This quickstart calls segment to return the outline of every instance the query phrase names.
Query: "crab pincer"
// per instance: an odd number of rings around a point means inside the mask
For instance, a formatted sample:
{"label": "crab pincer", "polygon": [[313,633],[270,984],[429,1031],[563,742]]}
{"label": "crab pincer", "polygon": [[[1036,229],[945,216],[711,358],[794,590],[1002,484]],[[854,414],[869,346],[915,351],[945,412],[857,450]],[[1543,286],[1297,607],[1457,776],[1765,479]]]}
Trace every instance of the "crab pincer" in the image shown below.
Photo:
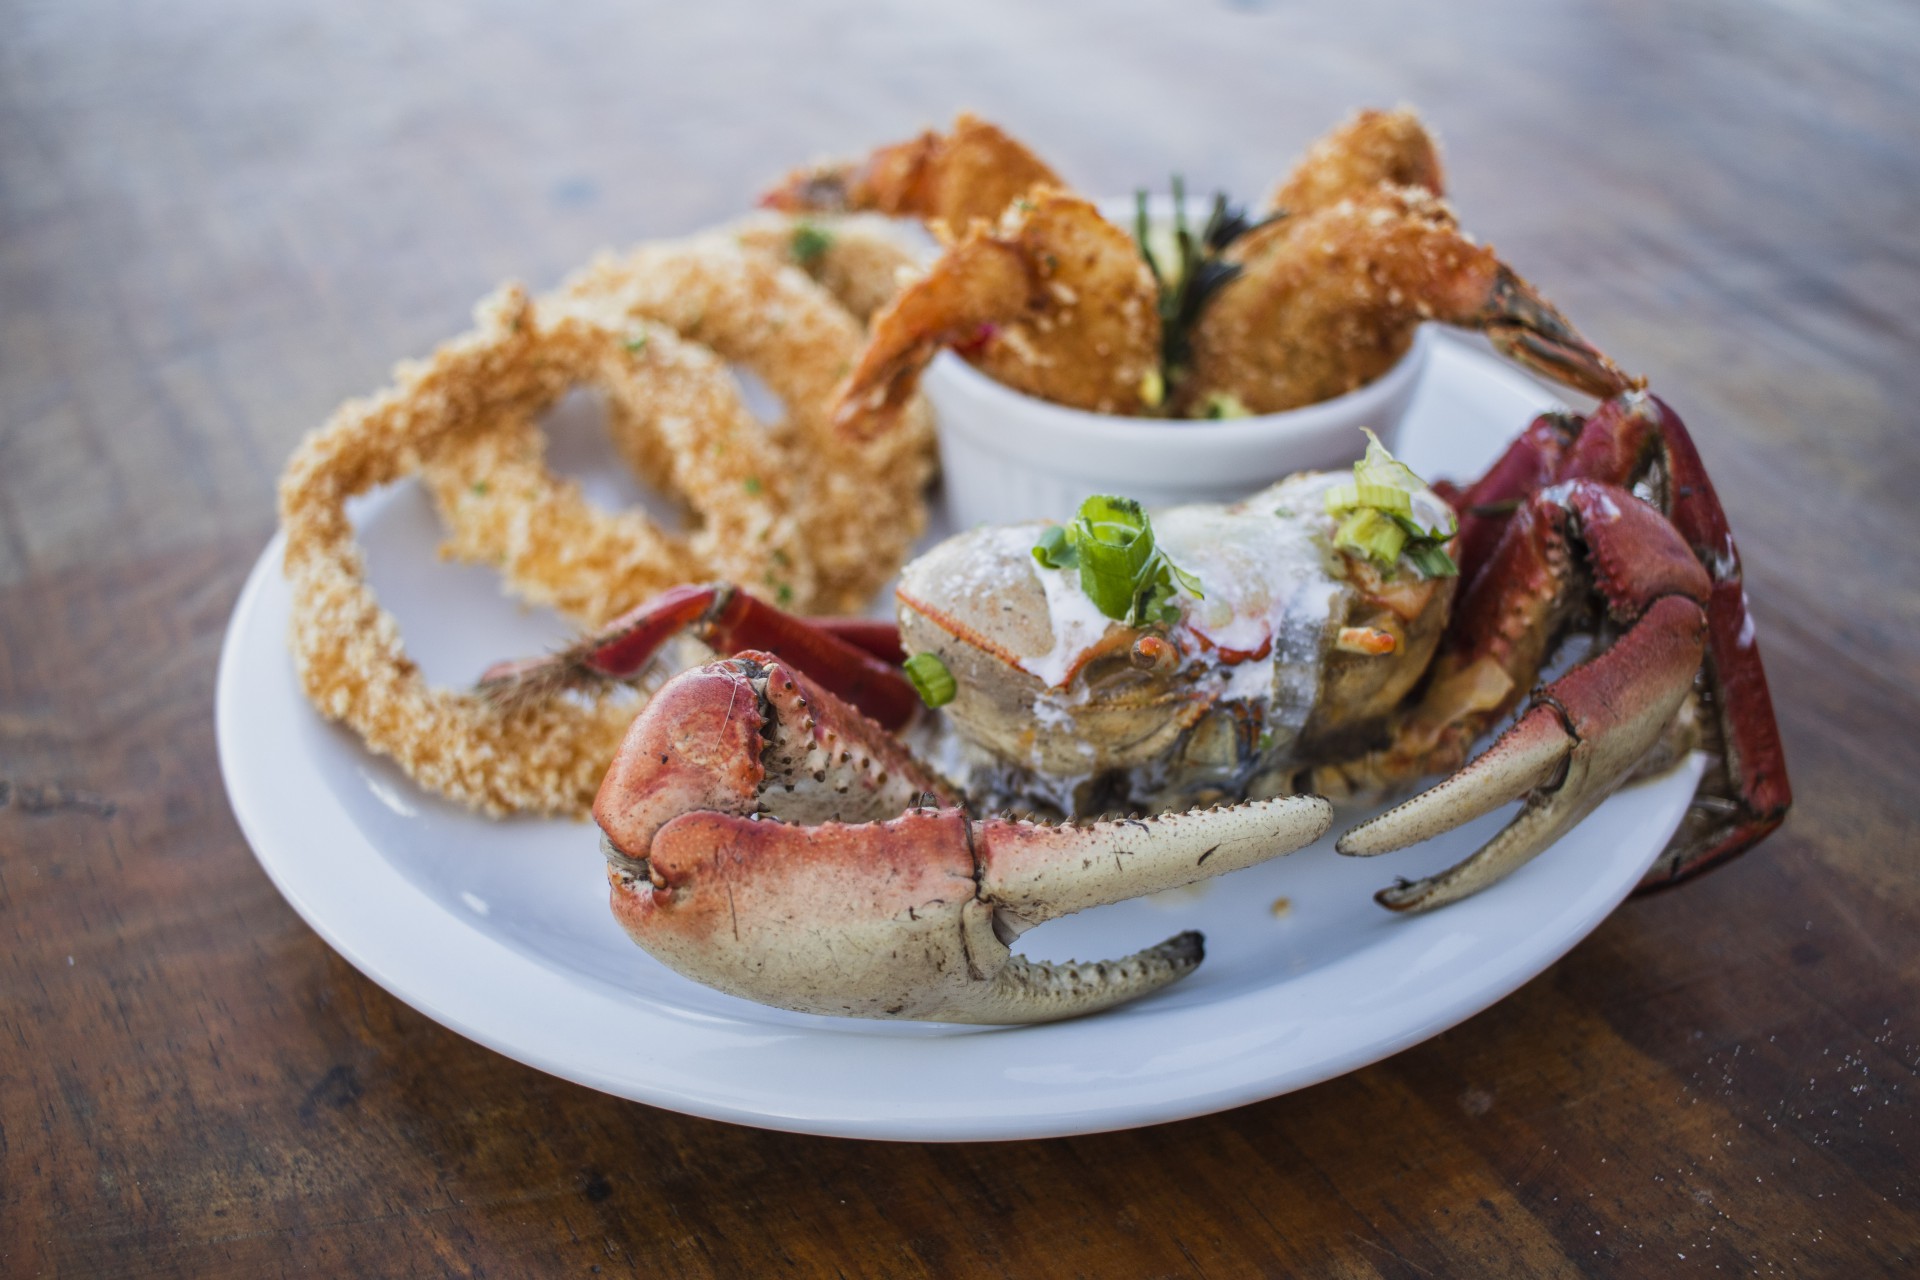
{"label": "crab pincer", "polygon": [[1515,799],[1527,798],[1522,811],[1505,829],[1467,859],[1441,874],[1384,890],[1376,898],[1394,910],[1424,910],[1450,903],[1504,876],[1548,847],[1616,789],[1673,723],[1701,668],[1707,629],[1708,575],[1661,513],[1624,490],[1585,479],[1536,493],[1521,509],[1461,612],[1475,623],[1457,651],[1442,656],[1434,688],[1447,690],[1449,678],[1484,662],[1508,671],[1537,670],[1545,628],[1530,618],[1524,630],[1514,629],[1514,619],[1566,612],[1582,584],[1572,571],[1574,542],[1583,543],[1593,567],[1593,585],[1622,634],[1606,651],[1540,690],[1520,719],[1464,770],[1340,838],[1339,852],[1362,856],[1389,852],[1461,825]]}
{"label": "crab pincer", "polygon": [[748,652],[679,677],[657,693],[630,731],[596,801],[615,915],[636,943],[684,975],[743,998],[806,1012],[975,1023],[1027,1023],[1091,1013],[1157,990],[1192,971],[1203,957],[1201,938],[1190,931],[1117,961],[1053,964],[1016,957],[1008,944],[1044,920],[1236,870],[1305,846],[1327,830],[1332,808],[1319,798],[1295,797],[1146,819],[1061,826],[967,815],[951,788],[853,708],[769,654]]}

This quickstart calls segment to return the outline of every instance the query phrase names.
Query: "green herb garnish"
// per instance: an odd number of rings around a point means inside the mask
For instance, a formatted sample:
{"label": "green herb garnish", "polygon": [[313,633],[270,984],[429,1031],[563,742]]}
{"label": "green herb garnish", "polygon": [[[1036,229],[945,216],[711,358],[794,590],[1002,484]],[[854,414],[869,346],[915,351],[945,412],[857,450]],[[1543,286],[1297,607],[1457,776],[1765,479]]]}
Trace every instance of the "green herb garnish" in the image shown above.
{"label": "green herb garnish", "polygon": [[811,222],[801,221],[792,231],[790,245],[793,256],[797,263],[804,267],[810,267],[820,260],[832,246],[833,234]]}
{"label": "green herb garnish", "polygon": [[1173,624],[1181,614],[1172,597],[1181,589],[1196,598],[1204,598],[1198,579],[1175,566],[1155,542],[1150,520],[1137,500],[1096,494],[1083,502],[1075,518],[1066,525],[1048,526],[1032,550],[1037,561],[1047,569],[1078,569],[1081,589],[1103,614],[1134,628],[1153,623]]}
{"label": "green herb garnish", "polygon": [[957,694],[957,685],[951,673],[939,657],[931,652],[921,652],[907,659],[903,666],[903,671],[925,704],[932,709],[950,703]]}
{"label": "green herb garnish", "polygon": [[1410,468],[1393,457],[1372,432],[1363,428],[1369,442],[1365,457],[1354,465],[1354,483],[1335,486],[1325,494],[1326,511],[1343,518],[1332,539],[1334,548],[1359,551],[1383,569],[1392,569],[1403,556],[1415,571],[1426,577],[1456,576],[1459,570],[1444,547],[1458,530],[1455,515]]}
{"label": "green herb garnish", "polygon": [[[1162,323],[1161,402],[1189,373],[1192,356],[1191,332],[1207,303],[1243,269],[1220,256],[1234,240],[1270,220],[1252,221],[1223,194],[1215,194],[1208,220],[1197,238],[1190,229],[1186,219],[1184,182],[1179,175],[1172,176],[1173,210],[1172,243],[1165,262],[1155,252],[1145,190],[1136,193],[1135,240],[1158,286],[1158,309]],[[1241,416],[1214,412],[1209,402],[1206,417]],[[1158,407],[1159,401],[1148,401],[1148,407]]]}
{"label": "green herb garnish", "polygon": [[1202,416],[1208,419],[1219,420],[1241,418],[1252,416],[1251,412],[1238,397],[1229,392],[1213,392],[1206,397]]}

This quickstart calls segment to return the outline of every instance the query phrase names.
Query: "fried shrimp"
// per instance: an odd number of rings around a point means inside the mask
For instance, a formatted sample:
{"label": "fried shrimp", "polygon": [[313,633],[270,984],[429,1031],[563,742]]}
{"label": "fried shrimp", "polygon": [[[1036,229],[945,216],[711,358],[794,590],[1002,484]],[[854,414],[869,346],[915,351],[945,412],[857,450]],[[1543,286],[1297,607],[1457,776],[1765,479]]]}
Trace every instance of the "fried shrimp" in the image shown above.
{"label": "fried shrimp", "polygon": [[494,430],[500,420],[528,419],[576,383],[602,377],[610,343],[619,350],[621,336],[576,316],[538,316],[523,291],[510,287],[481,304],[477,330],[444,346],[428,361],[399,366],[394,387],[370,399],[349,401],[298,447],[280,483],[280,512],[286,543],[284,567],[292,593],[291,649],[302,689],[320,713],[353,729],[373,751],[392,758],[423,787],[485,812],[584,815],[636,705],[632,693],[615,688],[591,700],[554,699],[505,711],[476,693],[431,687],[406,652],[398,624],[371,592],[345,504],[348,499],[409,476],[436,450]]}
{"label": "fried shrimp", "polygon": [[[1632,381],[1593,347],[1532,287],[1462,231],[1439,196],[1444,178],[1436,144],[1413,110],[1363,111],[1313,144],[1273,195],[1267,216],[1252,220],[1220,196],[1203,226],[1183,222],[1183,186],[1176,177],[1173,227],[1151,225],[1143,197],[1133,235],[1104,221],[1093,205],[1049,186],[1028,187],[991,226],[977,219],[872,322],[869,345],[840,393],[836,416],[857,434],[880,434],[932,356],[946,346],[1012,390],[1083,410],[1125,416],[1212,417],[1278,412],[1340,395],[1380,376],[1404,354],[1418,323],[1428,320],[1484,331],[1504,353],[1546,376],[1605,398]],[[965,116],[953,135],[883,148],[865,163],[793,177],[767,200],[782,207],[870,207],[932,216],[936,174],[973,172],[957,158],[968,142],[984,201],[997,201],[1033,176],[1030,152]]]}
{"label": "fried shrimp", "polygon": [[764,206],[786,212],[870,212],[921,219],[943,243],[959,239],[974,220],[996,221],[1012,202],[1041,186],[1063,190],[1067,185],[1029,149],[992,124],[963,111],[946,136],[930,130],[904,142],[881,147],[861,162],[827,162],[796,170],[761,198]]}
{"label": "fried shrimp", "polygon": [[1483,331],[1507,355],[1599,397],[1616,395],[1632,381],[1580,336],[1567,319],[1490,250],[1460,230],[1448,205],[1421,188],[1380,186],[1315,212],[1267,223],[1233,242],[1226,255],[1242,269],[1202,313],[1192,335],[1193,373],[1180,392],[1184,405],[1229,397],[1253,413],[1277,412],[1347,392],[1379,376],[1403,354],[1418,323],[1429,320]]}
{"label": "fried shrimp", "polygon": [[1008,387],[1072,407],[1113,414],[1139,414],[1159,364],[1160,328],[1157,283],[1129,234],[1103,219],[1093,204],[1075,196],[1043,188],[1015,202],[995,228],[978,223],[874,319],[867,349],[841,391],[836,415],[860,434],[873,434],[911,398],[922,370],[941,347],[949,347]]}
{"label": "fried shrimp", "polygon": [[1391,111],[1365,109],[1313,143],[1288,176],[1267,199],[1268,211],[1301,216],[1347,199],[1365,196],[1383,184],[1421,188],[1435,196],[1444,195],[1443,171],[1436,142],[1413,109],[1404,107]]}

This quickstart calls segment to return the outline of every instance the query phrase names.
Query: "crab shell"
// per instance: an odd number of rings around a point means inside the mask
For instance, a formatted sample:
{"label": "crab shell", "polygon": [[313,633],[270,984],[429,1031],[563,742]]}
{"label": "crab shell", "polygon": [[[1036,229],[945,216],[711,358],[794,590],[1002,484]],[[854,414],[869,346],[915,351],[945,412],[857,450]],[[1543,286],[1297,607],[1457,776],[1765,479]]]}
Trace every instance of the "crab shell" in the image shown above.
{"label": "crab shell", "polygon": [[[956,678],[957,697],[943,710],[973,761],[1015,766],[1010,798],[1031,803],[1022,788],[1054,796],[1057,808],[1074,813],[1136,807],[1156,811],[1283,791],[1289,774],[1304,762],[1342,755],[1381,732],[1386,718],[1424,673],[1445,628],[1455,579],[1383,578],[1367,561],[1329,548],[1335,520],[1324,512],[1325,491],[1345,477],[1311,473],[1294,476],[1230,507],[1196,503],[1154,514],[1156,545],[1201,583],[1202,599],[1180,597],[1183,618],[1169,628],[1134,629],[1101,615],[1078,586],[1076,572],[1042,567],[1031,552],[1047,525],[1040,523],[978,528],[949,539],[906,567],[897,595],[904,648],[936,653]],[[1372,637],[1374,654],[1343,650],[1338,638],[1358,632]],[[1141,648],[1146,635],[1161,636],[1168,646]]]}

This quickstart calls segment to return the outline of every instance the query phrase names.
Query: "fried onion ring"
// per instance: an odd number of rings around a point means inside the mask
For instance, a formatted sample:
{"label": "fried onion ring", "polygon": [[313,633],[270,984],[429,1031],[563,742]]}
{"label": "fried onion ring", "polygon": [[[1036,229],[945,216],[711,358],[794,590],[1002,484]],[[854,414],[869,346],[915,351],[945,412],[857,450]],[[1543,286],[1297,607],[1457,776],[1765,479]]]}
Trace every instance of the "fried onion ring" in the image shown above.
{"label": "fried onion ring", "polygon": [[793,216],[767,212],[741,219],[729,228],[737,242],[747,250],[771,254],[784,264],[798,268],[823,287],[864,325],[899,292],[903,279],[919,275],[924,269],[922,258],[903,242],[891,219],[872,214]]}
{"label": "fried onion ring", "polygon": [[815,595],[811,563],[799,553],[800,527],[791,512],[790,485],[769,446],[768,433],[747,409],[723,360],[698,344],[683,341],[667,326],[599,317],[595,323],[620,328],[624,341],[606,345],[594,384],[604,395],[608,431],[617,450],[656,489],[684,500],[695,519],[685,536],[663,531],[643,510],[604,512],[545,466],[545,434],[527,414],[501,420],[493,429],[449,442],[434,452],[421,472],[449,534],[443,555],[498,566],[508,587],[523,600],[549,606],[583,627],[597,626],[640,600],[682,582],[720,577],[753,587],[782,605],[809,604]]}
{"label": "fried onion ring", "polygon": [[902,563],[925,523],[923,491],[932,467],[932,417],[922,400],[911,401],[899,431],[868,442],[836,428],[831,415],[834,394],[865,343],[860,324],[815,282],[765,252],[749,251],[723,233],[678,242],[645,245],[622,257],[602,257],[562,286],[558,304],[599,313],[610,323],[652,319],[756,373],[783,403],[786,418],[768,428],[768,473],[778,466],[799,524],[799,550],[815,571],[814,597],[797,605],[818,612],[857,612]]}
{"label": "fried onion ring", "polygon": [[612,354],[625,354],[621,333],[576,315],[538,315],[523,291],[510,286],[480,305],[477,331],[445,345],[429,361],[398,366],[395,387],[369,399],[349,401],[298,447],[281,481],[280,514],[286,541],[284,568],[292,589],[291,648],[302,689],[322,715],[350,726],[374,752],[391,757],[421,786],[490,814],[517,811],[584,816],[635,706],[632,692],[616,689],[591,700],[554,699],[504,712],[476,693],[431,687],[405,651],[397,622],[378,602],[365,580],[363,562],[345,506],[347,499],[411,475],[438,448],[494,429],[501,420],[529,419],[577,383],[601,377]]}

